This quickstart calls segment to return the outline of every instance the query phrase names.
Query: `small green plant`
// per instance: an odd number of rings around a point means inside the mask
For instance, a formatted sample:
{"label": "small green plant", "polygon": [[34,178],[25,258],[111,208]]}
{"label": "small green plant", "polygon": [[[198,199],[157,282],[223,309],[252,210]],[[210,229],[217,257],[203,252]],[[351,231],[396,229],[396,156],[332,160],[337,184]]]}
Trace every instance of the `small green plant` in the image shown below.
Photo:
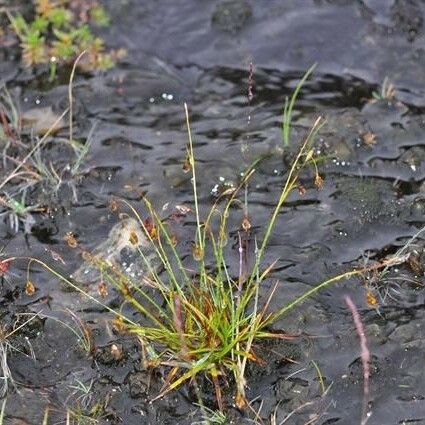
{"label": "small green plant", "polygon": [[4,196],[0,196],[0,217],[7,214],[10,228],[16,233],[19,231],[20,223],[24,223],[25,233],[29,233],[31,226],[35,221],[31,213],[44,211],[44,208],[37,205],[30,205],[26,203],[26,190],[23,190],[20,199],[14,198],[6,193]]}
{"label": "small green plant", "polygon": [[[125,201],[139,221],[147,240],[153,247],[165,271],[161,274],[153,267],[140,248],[140,255],[144,258],[149,274],[142,282],[135,282],[117,269],[93,256],[92,260],[102,271],[103,279],[121,292],[125,300],[144,316],[143,323],[138,323],[105,305],[101,304],[117,316],[118,323],[140,339],[145,367],[167,367],[169,371],[162,389],[156,399],[177,388],[187,381],[195,382],[200,375],[208,375],[213,383],[219,410],[225,410],[221,387],[229,371],[233,376],[236,387],[235,402],[241,408],[248,406],[245,394],[245,374],[247,363],[260,361],[254,350],[254,343],[265,338],[292,339],[291,335],[281,332],[272,332],[268,328],[284,314],[321,289],[341,280],[385,266],[381,264],[347,272],[327,280],[306,292],[277,311],[269,311],[269,305],[277,286],[276,284],[266,298],[265,302],[260,305],[260,289],[275,264],[262,265],[263,257],[277,217],[288,196],[297,186],[303,168],[312,164],[312,141],[322,125],[322,119],[318,119],[302,144],[283,185],[279,199],[268,223],[261,243],[257,246],[254,264],[249,272],[240,271],[238,276],[231,276],[226,260],[225,249],[227,238],[227,220],[232,205],[237,203],[235,190],[221,210],[216,203],[203,221],[200,217],[198,203],[196,172],[188,113],[186,109],[189,138],[188,159],[192,172],[196,226],[193,253],[199,264],[198,271],[188,271],[183,263],[175,245],[175,240],[166,223],[153,208],[150,202],[144,199],[150,217],[149,221],[143,220],[135,209]],[[40,260],[32,259],[31,261],[41,264],[62,280],[96,302],[102,303],[84,291]],[[249,170],[241,181],[240,188],[251,176],[254,170]],[[155,296],[147,290],[146,282],[154,288]],[[213,264],[207,262],[206,254],[212,254]],[[240,246],[240,261],[242,265],[244,253]],[[130,235],[135,245],[137,235]],[[245,229],[249,224],[244,220]]]}
{"label": "small green plant", "polygon": [[385,77],[381,87],[379,91],[373,91],[372,93],[372,97],[373,97],[372,101],[392,100],[395,98],[396,92],[394,84],[390,81],[388,77]]}
{"label": "small green plant", "polygon": [[75,384],[68,387],[73,390],[73,394],[76,398],[76,402],[80,408],[84,409],[88,409],[91,403],[92,398],[94,393],[92,388],[93,384],[93,379],[87,384],[81,380],[75,377]]}
{"label": "small green plant", "polygon": [[[222,195],[202,220],[198,200],[197,177],[188,109],[185,104],[188,139],[186,163],[192,174],[193,206],[196,224],[193,246],[193,256],[198,265],[197,270],[188,270],[176,245],[176,241],[168,224],[153,207],[148,198],[144,200],[148,218],[144,220],[138,212],[126,201],[122,201],[137,219],[143,232],[145,240],[138,240],[141,236],[135,232],[129,236],[129,240],[135,247],[144,261],[147,272],[143,279],[136,281],[125,274],[119,269],[93,255],[90,260],[101,270],[104,285],[112,286],[119,290],[125,301],[141,314],[140,322],[113,309],[85,291],[41,260],[31,258],[31,262],[41,265],[70,286],[115,315],[117,328],[124,329],[137,336],[140,342],[145,367],[162,367],[168,370],[163,387],[154,400],[188,382],[193,382],[202,403],[197,381],[202,376],[209,377],[213,385],[219,410],[224,411],[222,385],[231,375],[236,388],[235,403],[240,409],[248,406],[245,392],[246,382],[245,376],[248,362],[260,362],[253,345],[266,338],[291,339],[295,337],[283,332],[271,332],[270,326],[296,306],[322,289],[342,280],[392,265],[396,260],[392,259],[346,272],[322,282],[276,310],[270,312],[270,303],[277,288],[277,282],[262,301],[264,294],[263,285],[277,262],[264,265],[264,257],[268,243],[278,216],[289,195],[298,187],[301,174],[306,167],[316,166],[312,144],[324,121],[319,116],[299,148],[282,184],[280,195],[267,223],[261,240],[255,247],[255,258],[251,268],[246,267],[246,253],[240,239],[252,227],[245,210],[239,231],[239,273],[229,270],[226,247],[228,235],[227,223],[232,207],[243,204],[237,197],[239,190],[244,187],[255,171],[252,167],[245,172],[237,189]],[[151,246],[160,262],[163,272],[153,266],[142,247]],[[290,118],[293,105],[291,100],[286,108],[286,116]],[[316,169],[316,185],[319,176]],[[227,201],[221,202],[226,195]]]}
{"label": "small green plant", "polygon": [[67,185],[71,189],[73,196],[73,201],[78,203],[77,186],[81,172],[81,168],[89,152],[93,138],[92,137],[95,128],[94,124],[87,138],[85,143],[80,143],[74,140],[71,142],[68,140],[55,140],[56,145],[62,142],[71,151],[67,157],[71,160],[66,163],[61,162],[55,166],[51,161],[46,161],[46,156],[40,147],[36,147],[30,159],[31,164],[33,169],[39,177],[38,183],[41,183],[50,190],[53,195],[57,194],[59,190],[63,185]]}
{"label": "small green plant", "polygon": [[192,425],[224,425],[229,422],[228,421],[227,416],[222,411],[218,411],[210,409],[205,406],[201,405],[199,405],[199,407],[202,412],[202,419],[198,421],[192,423]]}
{"label": "small green plant", "polygon": [[[87,413],[86,409],[80,407],[72,408],[66,408],[65,418],[63,423],[66,425],[97,425],[100,420],[104,419],[105,403],[97,402]],[[49,408],[47,407],[44,414],[42,425],[48,425],[50,412]],[[88,389],[84,388],[84,391]],[[91,386],[90,388],[88,390],[91,390]],[[0,425],[2,425],[1,421]]]}
{"label": "small green plant", "polygon": [[104,69],[112,67],[116,59],[124,52],[120,50],[106,52],[104,45],[104,41],[92,32],[91,26],[105,26],[109,25],[109,19],[103,7],[97,2],[91,2],[88,7],[82,1],[60,0],[36,0],[34,18],[28,23],[21,14],[13,15],[7,12],[12,27],[19,38],[22,51],[22,60],[28,66],[43,64],[48,64],[50,68],[50,78],[55,79],[57,66],[61,64],[73,62],[82,51],[88,51],[87,60],[83,63],[79,65],[89,69]]}

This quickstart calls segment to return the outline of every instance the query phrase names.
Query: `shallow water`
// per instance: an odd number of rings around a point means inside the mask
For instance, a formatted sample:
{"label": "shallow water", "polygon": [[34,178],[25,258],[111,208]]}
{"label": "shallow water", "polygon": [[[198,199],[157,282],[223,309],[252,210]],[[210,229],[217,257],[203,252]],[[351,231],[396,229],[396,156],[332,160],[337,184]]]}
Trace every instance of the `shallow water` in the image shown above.
{"label": "shallow water", "polygon": [[[335,274],[392,254],[424,225],[424,90],[425,84],[423,17],[425,5],[418,1],[329,0],[267,1],[236,1],[239,10],[250,10],[233,21],[231,15],[224,22],[218,21],[219,1],[128,0],[109,4],[114,23],[103,35],[113,45],[126,47],[130,53],[118,68],[103,75],[78,77],[75,84],[75,132],[84,141],[95,123],[89,154],[73,197],[71,185],[63,184],[54,200],[40,189],[31,195],[35,201],[52,203],[50,214],[33,214],[36,223],[29,234],[12,232],[6,219],[0,226],[0,232],[7,255],[29,255],[44,259],[64,274],[71,274],[82,264],[82,257],[63,240],[68,231],[76,234],[80,248],[93,250],[107,238],[111,227],[121,219],[110,208],[111,196],[116,195],[131,201],[136,208],[141,208],[141,195],[147,192],[156,207],[171,215],[176,205],[192,203],[190,180],[182,170],[187,140],[182,102],[189,102],[196,151],[201,209],[206,210],[214,200],[214,189],[237,183],[240,173],[258,156],[269,155],[259,165],[249,190],[249,211],[254,230],[259,236],[277,198],[288,163],[283,159],[280,137],[281,106],[307,68],[318,61],[313,77],[306,83],[294,113],[293,150],[319,114],[327,119],[316,146],[328,159],[318,166],[326,186],[316,192],[310,175],[305,177],[306,194],[293,193],[279,216],[265,260],[279,260],[269,285],[278,280],[279,286],[271,305],[278,308],[315,284]],[[276,411],[277,424],[294,411],[287,423],[346,424],[361,423],[363,388],[360,348],[351,314],[343,300],[349,294],[361,312],[372,357],[369,425],[425,423],[423,377],[423,273],[403,264],[389,274],[385,282],[369,281],[378,305],[367,304],[364,282],[352,280],[329,287],[275,324],[276,328],[305,334],[298,341],[258,347],[267,364],[250,368],[248,395],[265,424]],[[150,405],[148,399],[159,392],[162,377],[158,373],[148,376],[140,367],[136,342],[122,337],[125,357],[116,361],[107,354],[116,338],[105,325],[107,314],[58,283],[50,274],[39,271],[31,276],[38,290],[31,296],[25,293],[26,262],[15,262],[2,292],[2,320],[11,320],[18,312],[36,312],[70,321],[63,307],[71,307],[92,327],[97,349],[94,360],[81,354],[61,324],[47,317],[29,337],[37,359],[34,363],[19,353],[10,355],[10,368],[22,388],[20,396],[12,390],[8,400],[6,424],[40,424],[46,405],[52,406],[52,420],[63,420],[65,406],[76,403],[82,394],[73,388],[79,379],[91,385],[97,397],[108,397],[108,418],[99,423],[152,424],[192,423],[196,419],[193,395],[188,387]],[[67,105],[66,79],[57,86],[46,85],[46,74],[30,74],[1,49],[0,75],[24,110],[51,106],[59,112]],[[396,86],[395,98],[371,102],[373,90],[377,92],[386,76]],[[248,423],[253,413],[231,410],[229,423]],[[253,101],[248,105],[248,71],[251,60],[254,65]],[[66,157],[59,145],[52,144],[49,151],[54,161],[66,163]],[[236,210],[229,227],[234,239],[243,214]],[[318,365],[329,389],[324,396],[312,360]],[[364,135],[371,131],[376,137],[375,144],[365,145]],[[422,253],[423,241],[420,236],[411,249]],[[193,225],[179,229],[188,238]],[[182,243],[182,252],[190,253],[191,245]],[[231,266],[237,268],[237,248]]]}

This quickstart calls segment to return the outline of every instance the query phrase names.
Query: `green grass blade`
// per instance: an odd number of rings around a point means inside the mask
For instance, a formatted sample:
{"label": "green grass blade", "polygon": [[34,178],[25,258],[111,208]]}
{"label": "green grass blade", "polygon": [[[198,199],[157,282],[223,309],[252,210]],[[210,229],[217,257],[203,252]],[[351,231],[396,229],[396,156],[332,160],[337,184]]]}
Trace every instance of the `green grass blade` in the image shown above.
{"label": "green grass blade", "polygon": [[298,97],[300,91],[305,82],[309,77],[315,68],[317,64],[315,63],[309,68],[302,78],[298,83],[289,101],[287,97],[285,103],[283,114],[282,127],[282,132],[283,146],[288,147],[289,145],[291,132],[292,114],[295,103]]}

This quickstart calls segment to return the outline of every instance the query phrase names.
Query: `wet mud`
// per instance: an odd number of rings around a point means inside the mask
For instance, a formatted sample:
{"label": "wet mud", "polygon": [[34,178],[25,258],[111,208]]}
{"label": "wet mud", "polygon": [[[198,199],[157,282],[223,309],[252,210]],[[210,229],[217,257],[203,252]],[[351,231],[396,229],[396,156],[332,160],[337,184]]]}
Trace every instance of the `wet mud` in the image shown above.
{"label": "wet mud", "polygon": [[[353,318],[343,299],[348,294],[359,309],[372,358],[368,425],[425,423],[424,367],[424,234],[410,240],[425,225],[425,104],[424,3],[416,0],[301,0],[145,1],[105,2],[114,23],[101,33],[112,47],[125,47],[129,53],[116,68],[103,74],[77,74],[74,86],[74,137],[90,149],[78,169],[72,169],[74,150],[66,146],[67,123],[44,145],[42,155],[62,173],[55,187],[43,180],[26,191],[26,201],[41,208],[15,217],[5,207],[0,210],[0,248],[3,256],[29,256],[41,259],[97,297],[99,275],[88,267],[83,251],[119,265],[125,273],[141,274],[130,246],[120,243],[114,232],[130,220],[130,210],[110,204],[118,196],[142,211],[142,198],[146,193],[164,217],[176,216],[177,207],[192,205],[191,179],[183,170],[187,141],[183,101],[189,103],[195,144],[201,210],[207,211],[222,190],[235,186],[250,163],[261,157],[249,189],[249,212],[254,234],[260,237],[281,189],[282,180],[299,142],[319,115],[327,119],[314,148],[324,158],[318,165],[325,186],[316,191],[311,172],[303,177],[304,194],[293,193],[279,215],[265,261],[279,260],[262,295],[264,299],[276,280],[279,284],[269,309],[278,308],[312,286],[340,272],[387,258],[405,246],[410,259],[389,271],[382,280],[371,274],[361,279],[350,279],[325,289],[273,325],[300,336],[296,340],[259,344],[254,350],[265,362],[251,365],[247,375],[251,408],[243,412],[236,409],[231,384],[224,389],[228,424],[279,423],[328,425],[360,423],[363,405],[363,371]],[[15,260],[2,278],[0,309],[2,328],[11,329],[34,313],[38,316],[14,336],[7,362],[17,385],[8,389],[5,424],[41,424],[47,407],[51,423],[65,423],[67,407],[92,417],[79,423],[120,424],[202,424],[195,391],[189,384],[155,401],[168,371],[144,369],[138,341],[114,329],[109,312],[58,281],[53,275],[34,265],[30,275],[34,288],[28,288],[27,261]],[[59,115],[68,104],[67,69],[54,84],[48,83],[46,69],[33,71],[21,66],[16,48],[0,45],[0,77],[23,114],[34,120],[33,109]],[[284,153],[281,140],[281,115],[284,102],[303,74],[315,61],[319,65],[306,83],[294,111],[291,145]],[[190,256],[195,219],[190,213],[174,223],[182,253]],[[238,267],[237,234],[243,211],[236,210],[230,220],[229,269]],[[216,409],[213,385],[206,379],[199,384],[206,407]],[[247,100],[250,61],[254,65],[252,102]],[[110,292],[107,305],[120,309],[122,302],[118,293]],[[20,146],[9,146],[6,154],[19,156]],[[24,127],[26,143],[38,132]],[[128,305],[123,312],[141,320]],[[3,160],[2,176],[11,170]],[[77,247],[70,243],[69,234],[75,238]]]}

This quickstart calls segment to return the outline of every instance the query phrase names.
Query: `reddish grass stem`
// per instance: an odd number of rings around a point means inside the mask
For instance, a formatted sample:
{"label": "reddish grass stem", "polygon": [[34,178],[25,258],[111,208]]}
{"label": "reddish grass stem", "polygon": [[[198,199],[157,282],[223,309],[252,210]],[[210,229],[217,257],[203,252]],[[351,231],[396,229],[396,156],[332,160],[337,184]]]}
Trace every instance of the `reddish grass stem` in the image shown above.
{"label": "reddish grass stem", "polygon": [[361,425],[365,425],[368,419],[367,408],[368,400],[369,396],[370,362],[370,352],[367,345],[367,341],[363,324],[358,310],[351,297],[347,295],[344,298],[346,304],[351,312],[356,329],[356,331],[360,341],[361,354],[361,358],[363,369],[363,409],[362,416]]}

